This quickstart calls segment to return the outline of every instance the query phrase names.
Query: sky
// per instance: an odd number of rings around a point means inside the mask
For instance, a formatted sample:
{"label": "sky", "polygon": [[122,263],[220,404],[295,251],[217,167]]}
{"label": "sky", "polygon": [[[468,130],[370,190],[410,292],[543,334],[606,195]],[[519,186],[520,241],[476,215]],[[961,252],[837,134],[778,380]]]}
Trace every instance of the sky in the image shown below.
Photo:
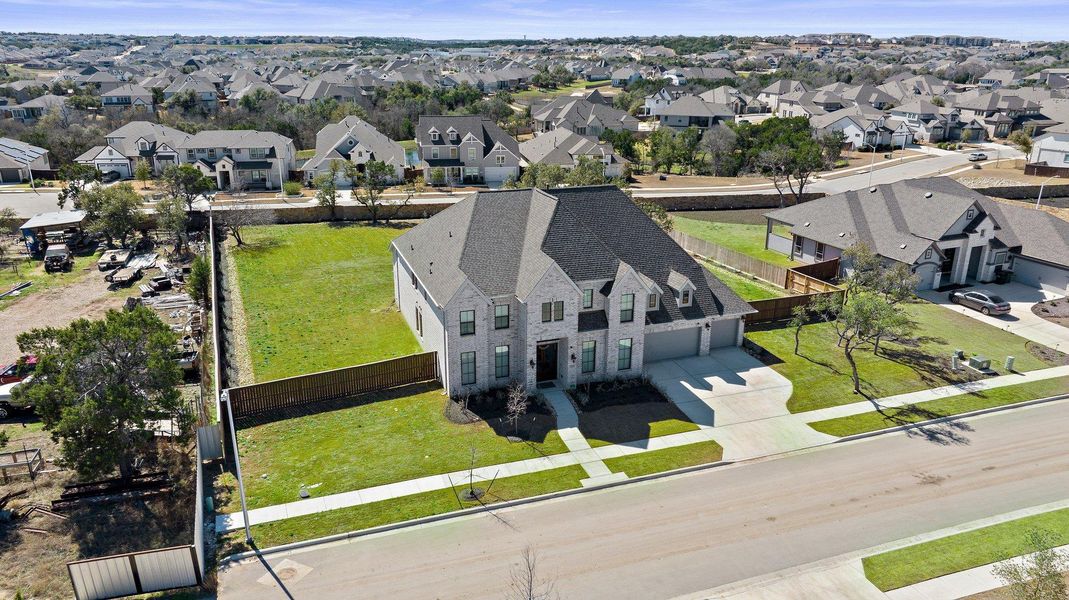
{"label": "sky", "polygon": [[300,34],[305,35],[397,36],[433,39],[551,38],[640,35],[757,35],[829,32],[858,32],[883,37],[914,34],[947,34],[978,35],[1023,40],[1063,40],[1069,37],[1069,0],[811,0],[666,0],[347,0],[0,0],[0,30],[68,33],[250,35]]}

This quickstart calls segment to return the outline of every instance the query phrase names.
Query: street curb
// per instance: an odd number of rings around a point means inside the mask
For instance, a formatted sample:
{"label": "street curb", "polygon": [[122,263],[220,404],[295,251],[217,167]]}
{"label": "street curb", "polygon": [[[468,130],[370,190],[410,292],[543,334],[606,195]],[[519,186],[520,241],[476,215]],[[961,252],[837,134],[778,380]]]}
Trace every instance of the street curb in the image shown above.
{"label": "street curb", "polygon": [[757,461],[762,461],[835,445],[842,443],[861,440],[951,420],[967,418],[1066,399],[1069,399],[1069,394],[1055,396],[969,412],[911,424],[848,436],[826,443],[761,457],[753,457],[735,461],[720,461],[670,470],[584,488],[582,487],[488,505],[448,512],[380,526],[285,544],[264,549],[237,553],[220,559],[219,566],[240,562],[252,558],[287,552],[308,547],[361,538],[402,529],[514,507],[589,493],[711,469]]}
{"label": "street curb", "polygon": [[[836,444],[865,439],[889,433],[900,432],[923,427],[929,425],[978,416],[1062,400],[1069,399],[1069,393],[998,406],[921,421],[914,423],[841,437],[828,444]],[[808,427],[820,421],[806,422]]]}
{"label": "street curb", "polygon": [[734,461],[718,461],[644,475],[620,481],[615,481],[589,487],[581,487],[487,505],[458,510],[365,529],[305,540],[259,550],[238,553],[220,559],[219,566],[243,561],[251,558],[290,551],[312,546],[360,538],[401,529],[503,509],[609,489],[626,485],[666,478],[671,476],[701,471],[734,464]]}

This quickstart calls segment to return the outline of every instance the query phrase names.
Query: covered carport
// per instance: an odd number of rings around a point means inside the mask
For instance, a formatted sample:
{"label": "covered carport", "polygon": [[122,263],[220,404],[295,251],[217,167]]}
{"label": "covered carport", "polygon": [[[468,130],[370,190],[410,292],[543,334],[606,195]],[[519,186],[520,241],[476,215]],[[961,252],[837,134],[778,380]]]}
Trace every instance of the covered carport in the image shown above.
{"label": "covered carport", "polygon": [[61,211],[37,214],[19,227],[27,248],[31,255],[41,250],[41,246],[46,234],[52,231],[67,231],[71,229],[81,229],[82,224],[86,217],[86,212],[81,210],[74,210],[70,211]]}

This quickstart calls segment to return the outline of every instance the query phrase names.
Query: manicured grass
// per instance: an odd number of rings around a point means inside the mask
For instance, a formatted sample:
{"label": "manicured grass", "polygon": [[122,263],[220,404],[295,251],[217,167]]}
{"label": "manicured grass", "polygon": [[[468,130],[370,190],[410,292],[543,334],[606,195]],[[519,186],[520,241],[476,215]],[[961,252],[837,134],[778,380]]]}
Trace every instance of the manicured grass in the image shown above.
{"label": "manicured grass", "polygon": [[630,478],[680,468],[716,462],[722,460],[723,448],[714,441],[707,441],[608,459],[604,461],[610,470],[614,472],[625,472]]}
{"label": "manicured grass", "polygon": [[566,452],[566,447],[555,430],[536,442],[511,441],[496,432],[484,421],[463,425],[451,423],[443,415],[446,398],[439,389],[399,397],[377,396],[370,403],[244,428],[237,432],[248,503],[252,508],[297,501],[300,485],[317,486],[309,490],[316,497],[426,476],[464,470],[471,466],[471,453],[474,446],[476,466],[492,465]]}
{"label": "manicured grass", "polygon": [[416,150],[418,147],[417,141],[413,139],[411,140],[402,140],[398,142],[402,147],[405,151],[409,151]]}
{"label": "manicured grass", "polygon": [[[584,427],[589,423],[588,414],[584,413],[580,418],[580,428],[591,447],[598,447],[669,435],[697,430],[699,426],[683,418],[667,418],[650,422],[646,422],[640,419],[636,419],[629,425],[633,427],[625,427],[629,429],[636,426],[641,429],[641,433],[636,435],[621,435],[618,431],[613,434],[602,436],[611,439],[603,439],[589,435],[584,431]],[[630,407],[610,407],[593,414],[621,409]]]}
{"label": "manicured grass", "polygon": [[1030,553],[1027,535],[1031,530],[1045,530],[1050,533],[1056,546],[1069,543],[1069,509],[1061,509],[941,538],[862,559],[866,577],[881,590],[888,591],[930,579]]}
{"label": "manicured grass", "polygon": [[788,295],[786,291],[744,274],[737,273],[709,261],[702,261],[702,265],[726,285],[738,294],[743,300],[752,301],[784,297]]}
{"label": "manicured grass", "polygon": [[786,255],[765,248],[766,225],[760,224],[718,222],[694,219],[680,216],[677,212],[673,217],[676,229],[687,234],[728,248],[778,266],[789,267],[796,264]]}
{"label": "manicured grass", "polygon": [[598,87],[611,84],[611,80],[589,81],[579,79],[570,84],[556,88],[543,90],[535,87],[525,90],[513,93],[512,96],[515,101],[548,98],[565,95],[569,95],[578,91],[592,91],[594,87]]}
{"label": "manicured grass", "polygon": [[307,149],[303,150],[297,150],[295,158],[299,160],[307,160],[313,158],[315,155],[315,149]]}
{"label": "manicured grass", "polygon": [[[99,255],[95,254],[75,255],[74,264],[70,272],[45,273],[42,260],[34,260],[24,257],[11,259],[0,271],[0,293],[10,290],[15,284],[27,281],[33,282],[31,286],[22,290],[19,295],[0,298],[0,310],[8,304],[28,295],[40,292],[47,289],[71,283],[83,275],[87,268],[96,269],[95,263]],[[18,264],[18,275],[13,271],[10,266],[16,260]]]}
{"label": "manicured grass", "polygon": [[244,234],[247,245],[241,248],[232,247],[248,328],[247,336],[255,380],[261,381],[366,363],[419,352],[419,344],[393,303],[392,259],[389,250],[389,242],[404,232],[404,228],[317,223],[249,228]]}
{"label": "manicured grass", "polygon": [[[259,525],[252,526],[252,534],[259,548],[264,548],[309,539],[368,528],[478,506],[477,502],[459,502],[453,490],[449,488],[423,493]],[[580,487],[580,480],[588,476],[580,466],[570,466],[523,475],[497,479],[489,489],[482,502],[488,504],[534,496]],[[227,553],[243,551],[244,532],[236,532],[229,535],[224,543]],[[487,489],[489,481],[476,482],[477,487]]]}
{"label": "manicured grass", "polygon": [[809,423],[813,429],[831,435],[840,437],[873,431],[999,406],[1058,395],[1069,391],[1069,376],[1046,380],[1014,385],[944,398],[886,410],[884,414],[873,412]]}
{"label": "manicured grass", "polygon": [[[1025,339],[928,302],[918,301],[902,307],[917,322],[915,346],[882,341],[879,355],[874,355],[871,348],[854,351],[865,394],[878,398],[965,381],[971,371],[961,369],[955,372],[950,369],[950,355],[956,349],[965,350],[966,356],[981,353],[992,359],[992,368],[1002,375],[1002,361],[1008,354],[1016,357],[1015,369],[1022,372],[1052,366],[1028,352]],[[794,388],[787,408],[792,412],[800,412],[865,400],[853,392],[849,365],[837,343],[837,337],[831,323],[817,323],[803,326],[799,354],[794,354],[794,329],[785,326],[764,330],[749,330],[746,337],[779,359],[772,367],[791,381]]]}

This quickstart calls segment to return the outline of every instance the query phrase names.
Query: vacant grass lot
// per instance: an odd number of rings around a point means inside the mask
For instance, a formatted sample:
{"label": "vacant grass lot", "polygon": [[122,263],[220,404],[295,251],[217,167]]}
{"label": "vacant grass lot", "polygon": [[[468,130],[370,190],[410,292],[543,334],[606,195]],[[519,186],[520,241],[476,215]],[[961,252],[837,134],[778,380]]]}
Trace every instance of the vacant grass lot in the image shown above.
{"label": "vacant grass lot", "polygon": [[[765,248],[766,226],[763,221],[759,224],[753,223],[724,222],[694,218],[690,216],[680,216],[685,213],[674,213],[673,218],[676,229],[687,234],[728,248],[778,266],[789,267],[798,264],[785,255]],[[714,219],[719,211],[706,211],[700,214],[706,219]],[[731,218],[730,214],[724,218]]]}
{"label": "vacant grass lot", "polygon": [[[45,273],[42,260],[33,260],[27,257],[13,258],[0,271],[0,293],[8,291],[18,283],[30,281],[33,285],[21,291],[19,295],[8,296],[0,299],[0,309],[13,302],[28,295],[40,292],[50,288],[64,285],[73,282],[82,276],[87,268],[96,269],[97,254],[90,253],[75,256],[74,264],[70,272]],[[11,269],[12,263],[17,264],[18,273]]]}
{"label": "vacant grass lot", "polygon": [[[443,489],[382,501],[259,525],[252,527],[253,536],[260,549],[313,538],[342,533],[479,506],[479,502],[460,502],[452,489]],[[486,505],[580,487],[580,480],[587,476],[581,466],[570,466],[530,474],[498,479],[491,486],[489,481],[476,482],[475,486],[488,491],[482,500]],[[223,541],[221,554],[225,555],[246,550],[243,531],[228,534]]]}
{"label": "vacant grass lot", "polygon": [[1069,543],[1069,509],[1062,509],[961,533],[862,559],[866,577],[881,590],[888,591],[944,575],[992,563],[1031,552],[1027,542],[1027,533],[1032,530],[1045,530],[1053,535],[1056,546]]}
{"label": "vacant grass lot", "polygon": [[[879,355],[874,355],[871,349],[860,349],[854,353],[865,394],[878,398],[966,381],[972,371],[963,368],[955,372],[950,370],[950,355],[954,349],[964,349],[967,356],[981,352],[992,359],[992,367],[1000,374],[1004,374],[1001,363],[1006,355],[1016,356],[1016,369],[1021,372],[1052,366],[1032,355],[1026,348],[1027,340],[928,302],[918,301],[902,307],[917,322],[916,343],[882,342]],[[792,381],[794,390],[787,408],[794,413],[864,400],[853,392],[849,365],[837,343],[837,336],[831,323],[817,323],[803,327],[799,355],[794,354],[794,329],[787,327],[748,331],[747,338],[774,355],[774,369]]]}
{"label": "vacant grass lot", "polygon": [[514,101],[523,104],[527,104],[533,101],[547,99],[579,92],[593,91],[594,87],[603,87],[611,84],[611,80],[587,81],[583,79],[579,79],[567,85],[551,89],[542,89],[534,87],[511,94]]}
{"label": "vacant grass lot", "polygon": [[841,437],[899,426],[1000,406],[1062,394],[1069,391],[1069,376],[1040,381],[1014,385],[972,393],[968,393],[896,408],[887,409],[884,413],[874,412],[809,423],[815,430],[834,436]]}
{"label": "vacant grass lot", "polygon": [[636,477],[653,473],[686,467],[716,462],[722,460],[723,448],[714,441],[707,441],[609,459],[604,461],[610,470],[614,472],[624,472],[630,477]]}
{"label": "vacant grass lot", "polygon": [[786,290],[774,286],[765,282],[737,272],[727,269],[709,261],[701,261],[702,265],[746,301],[752,301],[784,297],[788,295]]}
{"label": "vacant grass lot", "polygon": [[250,228],[244,235],[247,247],[231,248],[236,264],[248,329],[247,337],[255,379],[261,381],[366,363],[419,352],[421,347],[393,304],[392,263],[388,244],[405,230],[401,227],[373,227],[364,225],[316,223]]}
{"label": "vacant grass lot", "polygon": [[[249,507],[254,508],[299,500],[298,492],[301,485],[309,486],[312,496],[316,497],[436,474],[463,470],[471,466],[473,446],[476,466],[498,464],[566,452],[566,447],[554,430],[537,442],[511,441],[497,434],[483,421],[465,425],[454,424],[442,416],[446,399],[439,389],[417,393],[405,390],[390,396],[380,395],[361,405],[244,428],[237,432]],[[237,510],[236,501],[226,511]]]}

